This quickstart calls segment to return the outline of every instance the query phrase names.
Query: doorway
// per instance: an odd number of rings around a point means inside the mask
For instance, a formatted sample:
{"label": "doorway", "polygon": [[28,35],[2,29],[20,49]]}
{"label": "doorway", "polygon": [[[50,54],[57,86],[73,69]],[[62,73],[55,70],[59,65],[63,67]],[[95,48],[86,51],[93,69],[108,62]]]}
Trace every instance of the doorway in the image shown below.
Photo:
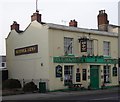
{"label": "doorway", "polygon": [[99,66],[97,65],[91,65],[90,68],[90,85],[92,89],[99,89]]}

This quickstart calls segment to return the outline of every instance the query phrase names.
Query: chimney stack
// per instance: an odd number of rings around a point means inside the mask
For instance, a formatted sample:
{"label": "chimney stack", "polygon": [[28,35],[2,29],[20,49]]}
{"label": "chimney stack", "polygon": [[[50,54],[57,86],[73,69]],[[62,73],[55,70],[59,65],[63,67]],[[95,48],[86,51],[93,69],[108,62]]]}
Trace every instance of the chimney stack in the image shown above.
{"label": "chimney stack", "polygon": [[98,16],[97,15],[98,23],[98,30],[105,31],[109,30],[108,29],[108,25],[109,23],[107,13],[106,15],[105,10],[100,10]]}
{"label": "chimney stack", "polygon": [[73,20],[70,20],[69,24],[70,25],[68,26],[77,27],[77,21]]}
{"label": "chimney stack", "polygon": [[13,24],[11,26],[11,30],[17,30],[15,31],[19,32],[19,23],[18,25],[16,21],[13,21]]}
{"label": "chimney stack", "polygon": [[33,15],[31,17],[31,21],[35,21],[35,20],[39,22],[40,24],[41,22],[41,13],[40,15],[38,10],[37,9],[35,13],[33,13]]}

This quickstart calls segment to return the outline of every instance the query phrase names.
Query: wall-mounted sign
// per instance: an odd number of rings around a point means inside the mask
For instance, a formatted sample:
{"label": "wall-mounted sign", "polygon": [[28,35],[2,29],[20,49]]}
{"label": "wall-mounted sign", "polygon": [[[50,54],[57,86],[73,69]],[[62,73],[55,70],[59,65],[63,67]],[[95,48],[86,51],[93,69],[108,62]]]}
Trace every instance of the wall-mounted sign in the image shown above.
{"label": "wall-mounted sign", "polygon": [[79,63],[80,62],[80,58],[78,57],[54,57],[53,59],[54,63]]}
{"label": "wall-mounted sign", "polygon": [[62,66],[58,65],[57,67],[56,65],[56,77],[62,77]]}
{"label": "wall-mounted sign", "polygon": [[24,48],[19,48],[15,49],[15,56],[27,54],[36,53],[38,52],[38,45],[31,45],[33,46],[22,47]]}
{"label": "wall-mounted sign", "polygon": [[76,73],[76,82],[80,82],[80,73]]}
{"label": "wall-mounted sign", "polygon": [[96,63],[109,64],[117,64],[118,63],[118,59],[112,59],[112,58],[110,59],[106,59],[106,57],[96,56],[89,56],[75,57],[69,57],[62,56],[58,57],[53,57],[53,62],[56,63]]}
{"label": "wall-mounted sign", "polygon": [[81,52],[87,52],[87,40],[81,40]]}

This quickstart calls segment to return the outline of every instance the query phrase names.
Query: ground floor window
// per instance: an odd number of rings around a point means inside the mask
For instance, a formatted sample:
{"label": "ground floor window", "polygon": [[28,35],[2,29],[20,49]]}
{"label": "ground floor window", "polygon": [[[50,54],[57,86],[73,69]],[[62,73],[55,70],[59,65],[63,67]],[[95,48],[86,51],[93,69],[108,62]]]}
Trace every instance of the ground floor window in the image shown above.
{"label": "ground floor window", "polygon": [[110,66],[106,65],[105,67],[104,65],[104,83],[109,83],[110,81]]}
{"label": "ground floor window", "polygon": [[113,76],[117,76],[117,67],[113,67]]}
{"label": "ground floor window", "polygon": [[82,80],[87,80],[87,71],[88,70],[84,69],[82,71]]}
{"label": "ground floor window", "polygon": [[81,81],[80,78],[81,80],[80,75],[81,77],[80,73],[76,73],[76,82],[80,82]]}
{"label": "ground floor window", "polygon": [[72,82],[73,70],[73,66],[68,65],[69,66],[65,65],[67,66],[64,66],[64,84],[65,86],[71,84]]}

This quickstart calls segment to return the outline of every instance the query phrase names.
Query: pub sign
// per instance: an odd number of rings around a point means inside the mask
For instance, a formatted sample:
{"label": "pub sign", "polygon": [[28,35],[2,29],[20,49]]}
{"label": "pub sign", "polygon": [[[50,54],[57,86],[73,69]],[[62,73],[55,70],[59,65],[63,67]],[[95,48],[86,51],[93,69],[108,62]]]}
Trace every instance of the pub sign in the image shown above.
{"label": "pub sign", "polygon": [[57,67],[56,65],[56,77],[62,77],[62,66],[58,65]]}
{"label": "pub sign", "polygon": [[33,46],[29,46],[15,49],[15,56],[27,54],[38,53],[38,45],[31,45]]}
{"label": "pub sign", "polygon": [[87,52],[87,40],[81,40],[81,52]]}

